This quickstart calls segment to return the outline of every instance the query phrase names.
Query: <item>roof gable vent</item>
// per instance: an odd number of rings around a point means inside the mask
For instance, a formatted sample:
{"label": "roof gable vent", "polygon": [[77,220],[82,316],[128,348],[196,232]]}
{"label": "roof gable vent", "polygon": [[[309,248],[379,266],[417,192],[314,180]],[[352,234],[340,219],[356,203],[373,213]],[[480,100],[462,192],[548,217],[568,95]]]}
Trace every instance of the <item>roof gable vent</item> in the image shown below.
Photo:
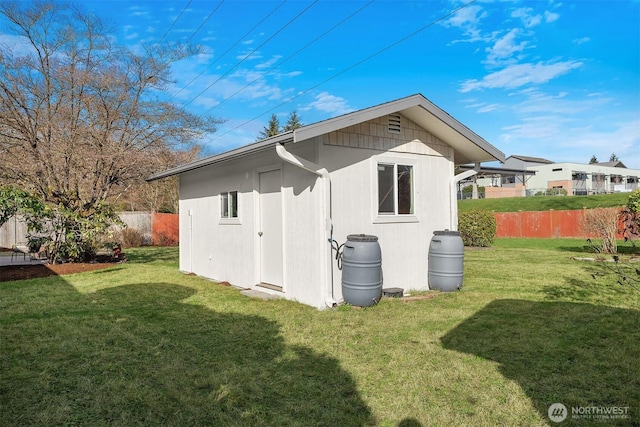
{"label": "roof gable vent", "polygon": [[398,134],[401,133],[401,118],[400,114],[396,113],[392,114],[388,114],[388,132],[390,133],[394,133]]}

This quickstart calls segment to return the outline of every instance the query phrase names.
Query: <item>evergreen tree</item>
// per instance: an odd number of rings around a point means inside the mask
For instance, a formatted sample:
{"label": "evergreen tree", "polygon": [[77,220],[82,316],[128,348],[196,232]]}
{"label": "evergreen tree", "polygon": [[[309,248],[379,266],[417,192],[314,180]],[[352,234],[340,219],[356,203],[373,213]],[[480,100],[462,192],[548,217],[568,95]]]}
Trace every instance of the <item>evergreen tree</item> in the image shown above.
{"label": "evergreen tree", "polygon": [[283,131],[289,131],[297,129],[303,126],[299,116],[298,116],[296,111],[294,111],[290,113],[290,114],[287,122],[283,129]]}
{"label": "evergreen tree", "polygon": [[593,164],[598,163],[598,160],[596,156],[594,155],[592,155],[591,160],[590,158],[589,164]]}
{"label": "evergreen tree", "polygon": [[279,120],[275,113],[273,113],[269,121],[267,126],[264,127],[259,136],[258,139],[259,140],[274,136],[280,134],[280,127]]}
{"label": "evergreen tree", "polygon": [[612,153],[609,160],[611,162],[615,162],[619,161],[619,159],[616,155],[615,153]]}

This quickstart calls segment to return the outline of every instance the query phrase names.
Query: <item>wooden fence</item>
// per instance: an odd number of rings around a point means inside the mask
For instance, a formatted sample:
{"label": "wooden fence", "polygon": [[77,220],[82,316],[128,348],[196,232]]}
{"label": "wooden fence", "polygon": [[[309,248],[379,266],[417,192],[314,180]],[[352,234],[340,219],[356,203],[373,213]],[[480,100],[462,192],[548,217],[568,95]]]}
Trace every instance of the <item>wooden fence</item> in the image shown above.
{"label": "wooden fence", "polygon": [[[584,224],[586,209],[580,210],[560,210],[538,211],[500,212],[494,212],[497,226],[497,232],[496,237],[548,238],[585,238],[589,237],[584,229]],[[607,208],[607,209],[619,211],[619,208]],[[620,233],[617,237],[621,238]]]}
{"label": "wooden fence", "polygon": [[[148,245],[169,246],[179,244],[179,227],[178,214],[172,214],[145,212],[120,212],[119,215],[128,228],[138,230],[142,236],[143,244]],[[0,227],[0,247],[10,248],[14,245],[27,242],[27,226],[24,221],[16,217],[12,217],[9,221]]]}

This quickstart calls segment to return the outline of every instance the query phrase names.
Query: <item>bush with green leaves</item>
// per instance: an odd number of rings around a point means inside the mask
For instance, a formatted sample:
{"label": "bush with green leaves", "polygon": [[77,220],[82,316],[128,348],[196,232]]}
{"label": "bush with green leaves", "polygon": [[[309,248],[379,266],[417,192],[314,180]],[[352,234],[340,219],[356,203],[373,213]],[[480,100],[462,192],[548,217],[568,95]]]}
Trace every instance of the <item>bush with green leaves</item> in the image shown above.
{"label": "bush with green leaves", "polygon": [[638,189],[633,192],[629,196],[627,204],[627,208],[631,211],[636,213],[640,213],[640,189]]}
{"label": "bush with green leaves", "polygon": [[497,227],[496,220],[492,212],[480,210],[474,210],[460,213],[458,217],[458,230],[463,240],[465,246],[487,247],[491,245],[496,237]]}
{"label": "bush with green leaves", "polygon": [[625,240],[637,239],[640,238],[640,188],[630,194],[627,204],[620,212],[620,222],[622,226],[622,230],[620,230]]}
{"label": "bush with green leaves", "polygon": [[44,246],[48,255],[48,261],[52,263],[60,261],[89,261],[94,257],[99,243],[112,224],[124,225],[111,206],[104,202],[99,202],[92,205],[86,205],[73,207],[66,207],[62,204],[46,203],[36,196],[22,189],[11,186],[0,186],[0,226],[13,216],[19,214],[27,223],[29,246],[35,252]]}

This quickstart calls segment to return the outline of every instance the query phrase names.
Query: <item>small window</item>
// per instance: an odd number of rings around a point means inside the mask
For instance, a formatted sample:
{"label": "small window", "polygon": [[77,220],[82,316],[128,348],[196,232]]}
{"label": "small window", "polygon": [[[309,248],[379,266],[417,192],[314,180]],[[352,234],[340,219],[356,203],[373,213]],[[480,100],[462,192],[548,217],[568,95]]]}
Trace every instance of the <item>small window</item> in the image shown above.
{"label": "small window", "polygon": [[221,193],[221,218],[238,218],[238,191],[232,191],[228,192]]}
{"label": "small window", "polygon": [[390,164],[378,164],[378,214],[385,215],[407,215],[414,214],[413,195],[413,166],[408,165]]}

